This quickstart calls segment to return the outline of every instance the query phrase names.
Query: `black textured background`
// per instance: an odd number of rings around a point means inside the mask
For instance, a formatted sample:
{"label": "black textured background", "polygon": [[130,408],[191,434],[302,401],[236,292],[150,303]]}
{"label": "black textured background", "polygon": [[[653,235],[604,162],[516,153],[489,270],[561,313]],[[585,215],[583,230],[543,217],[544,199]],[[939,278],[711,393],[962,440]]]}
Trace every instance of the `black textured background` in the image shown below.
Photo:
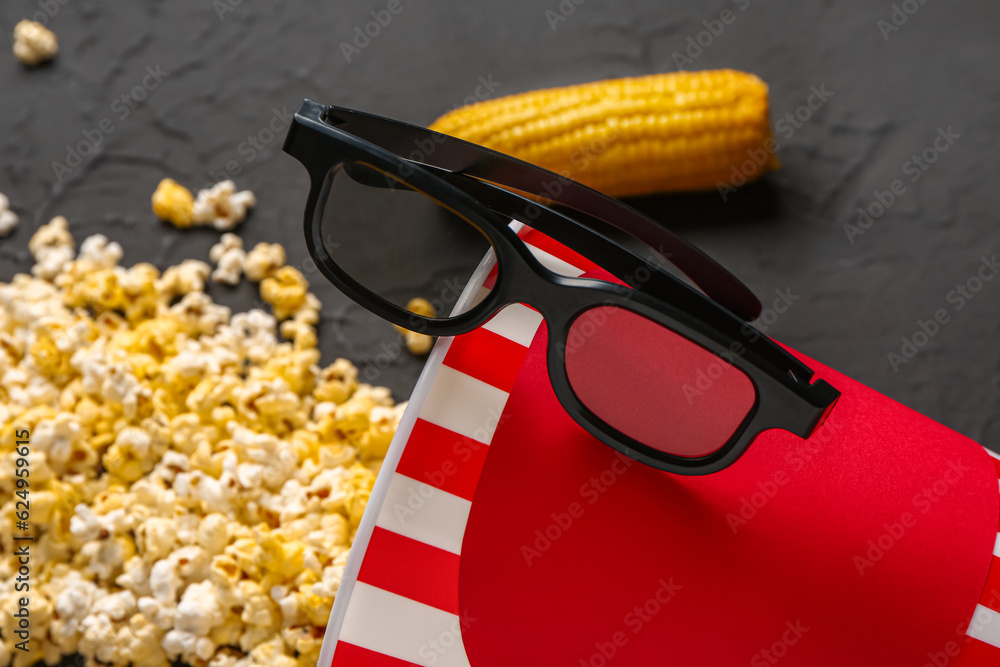
{"label": "black textured background", "polygon": [[[425,124],[475,93],[481,77],[496,83],[496,95],[602,78],[676,70],[676,59],[725,8],[735,16],[685,67],[736,67],[759,74],[769,85],[775,122],[807,101],[813,86],[834,93],[805,123],[778,133],[781,171],[723,201],[718,194],[653,197],[636,202],[728,265],[764,298],[787,288],[799,299],[768,328],[769,334],[988,445],[999,443],[1000,281],[989,283],[958,313],[946,295],[997,250],[1000,59],[1000,5],[991,2],[927,0],[885,39],[877,22],[892,20],[891,2],[692,1],[522,0],[494,4],[401,0],[403,10],[347,63],[342,47],[387,1],[321,3],[292,0],[98,3],[91,0],[6,0],[0,7],[0,27],[6,36],[19,18],[58,8],[48,22],[60,37],[61,55],[50,67],[26,70],[6,51],[0,54],[0,185],[24,220],[15,234],[0,241],[0,280],[30,267],[26,244],[32,230],[55,214],[67,215],[77,241],[100,231],[125,246],[127,264],[148,260],[162,267],[188,257],[204,258],[219,234],[206,230],[177,231],[153,219],[148,200],[158,180],[168,175],[194,188],[212,182],[233,165],[237,184],[258,193],[259,207],[239,231],[249,247],[262,239],[285,243],[292,262],[305,268],[324,304],[323,353],[371,363],[396,338],[393,330],[336,294],[308,264],[299,224],[308,181],[298,164],[281,152],[281,130],[259,151],[244,141],[268,127],[276,111],[292,111],[303,96]],[[951,127],[961,137],[852,245],[843,228],[878,190],[887,190],[911,155],[931,146],[939,129]],[[940,307],[953,317],[913,360],[895,372],[886,356]],[[52,166],[108,117],[115,126],[93,154],[59,183]],[[374,379],[406,396],[422,362],[404,355]],[[149,66],[167,76],[126,119],[117,100],[142,83]],[[252,287],[212,288],[217,298],[240,309],[254,303]]]}
{"label": "black textured background", "polygon": [[[225,0],[118,2],[85,0],[3,0],[0,27],[8,35],[18,19],[48,10],[62,48],[57,62],[36,70],[23,69],[6,48],[0,55],[0,191],[9,195],[23,223],[14,235],[0,241],[0,281],[30,267],[26,244],[32,231],[55,214],[66,214],[77,242],[98,231],[123,244],[128,264],[148,260],[162,267],[188,257],[205,258],[218,233],[205,230],[177,231],[153,219],[148,199],[158,181],[168,175],[194,188],[210,183],[235,164],[237,185],[256,191],[260,205],[239,231],[249,247],[261,240],[285,243],[292,262],[305,268],[324,304],[321,338],[326,360],[341,355],[369,365],[396,336],[390,328],[337,295],[307,263],[300,222],[308,181],[299,166],[280,151],[282,130],[259,152],[244,141],[268,128],[276,111],[292,111],[303,96],[425,124],[475,93],[481,77],[496,82],[496,95],[605,78],[676,70],[676,57],[726,8],[736,17],[686,64],[688,70],[731,66],[756,73],[770,84],[772,113],[776,121],[805,103],[813,86],[834,93],[801,127],[779,133],[781,171],[723,201],[718,194],[649,197],[637,203],[729,266],[767,301],[780,289],[800,298],[767,329],[767,333],[990,446],[1000,443],[1000,348],[1000,280],[992,281],[958,312],[946,296],[997,251],[1000,192],[996,152],[1000,131],[1000,4],[983,0],[907,0],[913,14],[886,39],[877,22],[892,20],[892,2],[585,0],[516,0],[499,3],[401,1],[403,10],[348,63],[340,47],[388,1]],[[939,128],[950,128],[961,136],[865,233],[850,244],[843,226],[902,174],[903,162],[932,145]],[[886,357],[939,308],[948,309],[952,320],[908,363],[895,372]],[[52,166],[107,117],[115,124],[95,153],[60,183]],[[423,362],[404,354],[375,379],[405,398]],[[160,68],[167,76],[126,119],[116,100],[141,84],[148,67]],[[253,287],[212,287],[214,296],[237,309],[255,301]]]}

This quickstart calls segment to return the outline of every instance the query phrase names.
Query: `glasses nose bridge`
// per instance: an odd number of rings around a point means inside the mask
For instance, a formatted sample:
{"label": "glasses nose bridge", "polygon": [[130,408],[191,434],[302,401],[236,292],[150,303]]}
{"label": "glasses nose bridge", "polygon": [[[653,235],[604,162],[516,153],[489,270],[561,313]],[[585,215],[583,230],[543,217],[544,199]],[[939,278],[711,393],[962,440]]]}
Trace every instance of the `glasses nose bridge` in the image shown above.
{"label": "glasses nose bridge", "polygon": [[562,310],[561,304],[568,301],[573,303],[576,290],[565,289],[576,286],[565,282],[569,277],[558,272],[557,267],[546,264],[544,257],[537,256],[523,239],[519,237],[508,243],[502,241],[494,243],[501,280],[501,289],[506,300],[512,303],[523,303],[550,317]]}
{"label": "glasses nose bridge", "polygon": [[589,309],[610,303],[610,295],[602,296],[601,292],[586,285],[577,283],[575,279],[551,272],[547,276],[535,273],[534,288],[525,298],[518,299],[538,311],[546,323],[549,337],[560,339],[565,338],[574,319]]}

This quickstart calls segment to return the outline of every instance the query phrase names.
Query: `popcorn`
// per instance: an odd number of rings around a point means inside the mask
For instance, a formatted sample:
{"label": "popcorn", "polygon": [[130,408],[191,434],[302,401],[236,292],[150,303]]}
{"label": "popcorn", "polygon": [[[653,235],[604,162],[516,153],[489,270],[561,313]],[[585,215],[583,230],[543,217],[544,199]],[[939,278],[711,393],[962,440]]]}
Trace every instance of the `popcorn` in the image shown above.
{"label": "popcorn", "polygon": [[214,245],[210,250],[210,258],[218,266],[212,274],[212,279],[217,282],[221,282],[232,285],[238,284],[243,271],[243,265],[246,258],[242,239],[235,234],[225,233],[219,243]]}
{"label": "popcorn", "polygon": [[279,243],[259,243],[247,254],[244,269],[247,279],[253,282],[259,282],[269,277],[286,263],[286,251]]}
{"label": "popcorn", "polygon": [[80,447],[81,433],[81,428],[77,417],[70,413],[60,412],[53,418],[39,421],[32,435],[32,446],[39,452],[45,455],[47,464],[62,472],[66,470],[73,454]]}
{"label": "popcorn", "polygon": [[98,660],[105,663],[112,663],[115,657],[115,625],[105,614],[91,614],[86,616],[81,624],[82,635],[79,646],[79,651],[87,655],[91,655]]}
{"label": "popcorn", "polygon": [[283,639],[288,646],[298,652],[300,656],[307,657],[318,662],[319,652],[321,648],[323,635],[317,627],[305,621],[303,624],[286,625],[282,632]]}
{"label": "popcorn", "polygon": [[256,664],[267,665],[273,665],[276,667],[294,667],[298,664],[285,652],[286,648],[283,640],[280,635],[275,635],[268,640],[257,645],[251,652],[251,657]]}
{"label": "popcorn", "polygon": [[122,573],[124,564],[135,553],[134,542],[128,536],[120,536],[112,539],[102,539],[86,543],[80,548],[80,554],[87,563],[89,570],[102,582],[113,580]]}
{"label": "popcorn", "polygon": [[245,601],[244,609],[241,615],[241,620],[248,625],[275,630],[279,617],[275,604],[260,588],[255,582],[245,580],[240,582],[240,588],[242,589]]}
{"label": "popcorn", "polygon": [[159,665],[167,663],[167,656],[162,646],[163,634],[143,613],[134,614],[129,620],[127,628],[121,628],[118,633],[119,656],[122,661],[129,661],[133,665]]}
{"label": "popcorn", "polygon": [[203,518],[198,528],[197,539],[198,545],[210,556],[215,556],[221,554],[228,541],[227,526],[228,521],[225,516],[219,513],[211,513]]}
{"label": "popcorn", "polygon": [[402,411],[394,407],[376,406],[371,407],[369,418],[370,425],[367,432],[363,434],[360,444],[360,450],[367,458],[381,459],[385,456],[402,416]]}
{"label": "popcorn", "polygon": [[[162,272],[148,263],[123,268],[121,246],[98,234],[82,241],[78,254],[64,218],[56,218],[31,237],[35,276],[19,275],[0,289],[0,423],[16,423],[32,430],[32,517],[39,532],[34,552],[40,564],[32,606],[32,656],[54,663],[63,655],[81,652],[87,664],[168,666],[172,659],[220,667],[314,664],[351,544],[379,464],[402,414],[387,390],[359,384],[357,368],[342,358],[321,369],[315,331],[321,305],[298,270],[285,266],[281,246],[260,244],[242,262],[275,310],[235,314],[203,292],[211,267],[191,259]],[[17,567],[10,557],[16,457],[0,445],[0,581],[9,580]],[[213,261],[242,248],[238,236],[224,235]],[[0,586],[0,617],[13,608],[13,590]],[[0,666],[12,647],[0,641]]]}
{"label": "popcorn", "polygon": [[193,220],[194,197],[191,191],[171,179],[167,178],[161,181],[152,195],[152,208],[155,215],[162,220],[170,223],[178,228],[186,228],[192,226]]}
{"label": "popcorn", "polygon": [[231,250],[243,250],[243,241],[238,235],[231,233],[226,233],[221,236],[220,242],[212,246],[210,250],[210,259],[214,262],[218,263],[222,256],[227,252]]}
{"label": "popcorn", "polygon": [[[10,208],[9,199],[0,192],[0,237],[6,236],[12,233],[18,224],[20,218]],[[282,252],[282,264],[283,262],[283,250]],[[263,246],[268,244],[259,244]],[[3,660],[0,660],[1,665]]]}
{"label": "popcorn", "polygon": [[[340,358],[322,370],[319,381],[314,390],[313,394],[319,401],[329,401],[335,404],[343,403],[355,392],[359,385],[357,368],[346,359]],[[316,419],[320,419],[319,414]]]}
{"label": "popcorn", "polygon": [[189,663],[208,660],[215,652],[215,644],[208,638],[177,630],[171,630],[163,637],[163,648],[171,660],[182,660]]}
{"label": "popcorn", "polygon": [[54,58],[58,51],[58,41],[56,35],[42,24],[34,21],[22,20],[16,24],[13,34],[14,39],[13,48],[14,55],[24,64],[30,66],[35,66]]}
{"label": "popcorn", "polygon": [[123,509],[116,509],[106,514],[99,515],[95,513],[91,507],[82,503],[76,506],[74,515],[71,519],[70,526],[71,533],[82,541],[105,540],[130,527],[128,517]]}
{"label": "popcorn", "polygon": [[[192,544],[176,550],[169,556],[169,560],[173,565],[178,575],[187,581],[201,581],[208,578],[210,562],[209,557],[201,547]],[[180,534],[181,541],[186,541],[182,530]],[[197,517],[191,516],[195,525],[198,523]]]}
{"label": "popcorn", "polygon": [[321,303],[313,293],[307,293],[305,303],[293,314],[292,319],[283,321],[280,328],[283,337],[293,340],[295,350],[314,350],[318,341],[316,334],[315,325],[319,322]]}
{"label": "popcorn", "polygon": [[157,602],[172,604],[176,602],[178,591],[181,585],[180,577],[176,573],[174,565],[169,559],[161,559],[156,562],[150,571],[149,583],[153,596]]}
{"label": "popcorn", "polygon": [[92,582],[83,578],[80,571],[66,569],[66,573],[61,576],[53,576],[49,584],[49,596],[55,600],[54,609],[59,614],[60,628],[61,635],[66,639],[80,632],[82,623],[92,605],[105,594]]}
{"label": "popcorn", "polygon": [[[434,342],[434,338],[425,334],[410,330],[399,326],[394,327],[404,336],[404,340],[407,348],[412,354],[419,355],[423,355],[429,353],[433,346]],[[407,310],[421,316],[431,318],[436,317],[436,312],[432,304],[424,298],[414,298],[409,301],[407,305]]]}
{"label": "popcorn", "polygon": [[[177,539],[176,527],[171,519],[164,517],[152,517],[136,527],[136,535],[137,545],[147,558],[159,560],[168,557]],[[158,577],[163,573],[158,571]]]}
{"label": "popcorn", "polygon": [[52,280],[68,265],[75,255],[75,244],[69,232],[67,219],[62,216],[56,216],[46,225],[40,227],[29,241],[29,249],[36,261],[31,271],[34,275],[45,280]]}
{"label": "popcorn", "polygon": [[206,280],[211,273],[211,269],[208,264],[199,260],[187,259],[178,265],[168,268],[162,275],[156,285],[157,291],[171,296],[178,295],[185,295],[191,292],[200,292],[204,290]]}
{"label": "popcorn", "polygon": [[160,630],[169,630],[173,626],[176,609],[175,603],[162,601],[153,597],[142,597],[138,599],[138,606],[140,614],[147,619]]}
{"label": "popcorn", "polygon": [[213,333],[230,319],[230,308],[213,303],[210,297],[202,292],[192,292],[187,294],[176,304],[170,307],[169,314],[175,318],[175,322],[180,323],[189,335],[205,335]]}
{"label": "popcorn", "polygon": [[253,193],[248,190],[236,192],[235,184],[230,179],[219,183],[208,189],[204,189],[200,191],[193,205],[192,218],[194,223],[200,225],[210,224],[219,231],[229,231],[245,219],[248,210],[256,205],[256,199]]}
{"label": "popcorn", "polygon": [[47,251],[53,250],[63,247],[75,248],[74,241],[68,229],[68,220],[62,216],[56,216],[48,224],[41,226],[29,240],[29,250],[37,261],[41,259]]}
{"label": "popcorn", "polygon": [[208,667],[246,667],[246,660],[239,657],[241,655],[234,649],[232,649],[227,646],[223,646],[208,663]]}
{"label": "popcorn", "polygon": [[324,569],[322,581],[312,585],[312,592],[314,596],[329,598],[334,598],[339,588],[344,568],[341,566],[331,566]]}
{"label": "popcorn", "polygon": [[285,626],[296,626],[301,625],[306,622],[306,615],[304,607],[304,603],[305,595],[301,593],[291,593],[279,597],[277,601],[280,609],[282,613]]}
{"label": "popcorn", "polygon": [[227,338],[235,338],[234,342],[242,349],[251,363],[258,364],[266,363],[273,355],[278,343],[276,333],[277,323],[273,316],[259,309],[254,309],[246,313],[241,313],[233,316],[230,325],[231,329],[227,332]]}
{"label": "popcorn", "polygon": [[213,584],[208,581],[202,581],[191,585],[186,588],[177,609],[175,616],[175,628],[179,631],[198,636],[207,636],[212,628],[222,622],[223,616],[215,594]]}
{"label": "popcorn", "polygon": [[260,285],[260,296],[273,307],[275,316],[280,321],[290,317],[306,304],[308,284],[301,272],[290,266],[284,266],[276,271],[272,276],[263,280]]}
{"label": "popcorn", "polygon": [[113,621],[119,621],[126,620],[138,612],[137,602],[133,594],[129,591],[125,590],[110,594],[105,596],[96,602],[91,608],[91,614],[103,614]]}
{"label": "popcorn", "polygon": [[87,238],[81,245],[76,261],[84,267],[86,271],[94,271],[112,269],[117,266],[123,255],[123,250],[117,242],[110,242],[103,234],[97,234]]}
{"label": "popcorn", "polygon": [[143,323],[155,315],[159,304],[159,296],[156,289],[156,282],[159,276],[159,272],[152,264],[144,263],[119,272],[118,279],[123,293],[125,314],[129,322],[138,322]]}
{"label": "popcorn", "polygon": [[[145,552],[142,556],[134,555],[123,564],[123,572],[115,580],[116,584],[138,596],[147,596],[152,594],[149,585],[149,575],[151,567]],[[144,546],[137,544],[137,550],[142,551]]]}

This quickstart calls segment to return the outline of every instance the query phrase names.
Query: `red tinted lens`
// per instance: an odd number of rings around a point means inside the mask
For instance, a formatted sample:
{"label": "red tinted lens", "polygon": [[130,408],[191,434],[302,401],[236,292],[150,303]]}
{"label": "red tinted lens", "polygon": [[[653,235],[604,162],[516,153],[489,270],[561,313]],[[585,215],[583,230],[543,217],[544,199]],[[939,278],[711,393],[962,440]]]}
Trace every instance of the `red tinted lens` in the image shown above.
{"label": "red tinted lens", "polygon": [[706,456],[718,450],[727,442],[753,407],[755,400],[755,387],[744,373],[724,360],[667,328],[631,311],[611,306],[600,306],[587,311],[573,322],[567,340],[566,367],[570,385],[581,402],[602,421],[643,444],[670,455],[690,458]]}

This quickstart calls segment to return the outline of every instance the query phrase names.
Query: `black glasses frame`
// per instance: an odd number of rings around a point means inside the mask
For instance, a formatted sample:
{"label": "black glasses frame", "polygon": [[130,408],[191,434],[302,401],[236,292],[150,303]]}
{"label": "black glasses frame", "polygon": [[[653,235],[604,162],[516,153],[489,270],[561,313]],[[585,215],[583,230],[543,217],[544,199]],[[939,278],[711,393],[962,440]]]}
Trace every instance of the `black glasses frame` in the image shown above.
{"label": "black glasses frame", "polygon": [[[389,322],[433,336],[457,336],[481,326],[508,304],[524,303],[538,310],[548,325],[547,366],[554,392],[569,415],[591,434],[627,456],[661,470],[688,476],[718,472],[737,460],[761,431],[778,427],[806,439],[821,424],[841,393],[823,380],[810,383],[815,372],[746,322],[760,313],[760,303],[749,289],[713,260],[631,207],[557,174],[475,144],[412,125],[340,107],[328,107],[306,100],[296,113],[283,148],[306,167],[312,182],[304,213],[307,247],[321,272],[352,300]],[[634,312],[697,344],[742,371],[753,383],[756,402],[724,446],[707,456],[692,458],[673,456],[639,442],[603,421],[578,399],[569,382],[565,362],[569,332],[575,320],[590,309],[609,305]],[[327,253],[321,224],[332,172],[358,163],[386,175],[366,185],[419,191],[477,228],[491,242],[499,271],[494,286],[478,304],[452,317],[428,318],[413,314],[369,290],[342,269]],[[540,264],[510,226],[512,220],[523,222],[597,263],[626,284],[558,275]],[[610,239],[601,227],[622,230],[669,260],[706,293],[699,292],[682,280]]]}

